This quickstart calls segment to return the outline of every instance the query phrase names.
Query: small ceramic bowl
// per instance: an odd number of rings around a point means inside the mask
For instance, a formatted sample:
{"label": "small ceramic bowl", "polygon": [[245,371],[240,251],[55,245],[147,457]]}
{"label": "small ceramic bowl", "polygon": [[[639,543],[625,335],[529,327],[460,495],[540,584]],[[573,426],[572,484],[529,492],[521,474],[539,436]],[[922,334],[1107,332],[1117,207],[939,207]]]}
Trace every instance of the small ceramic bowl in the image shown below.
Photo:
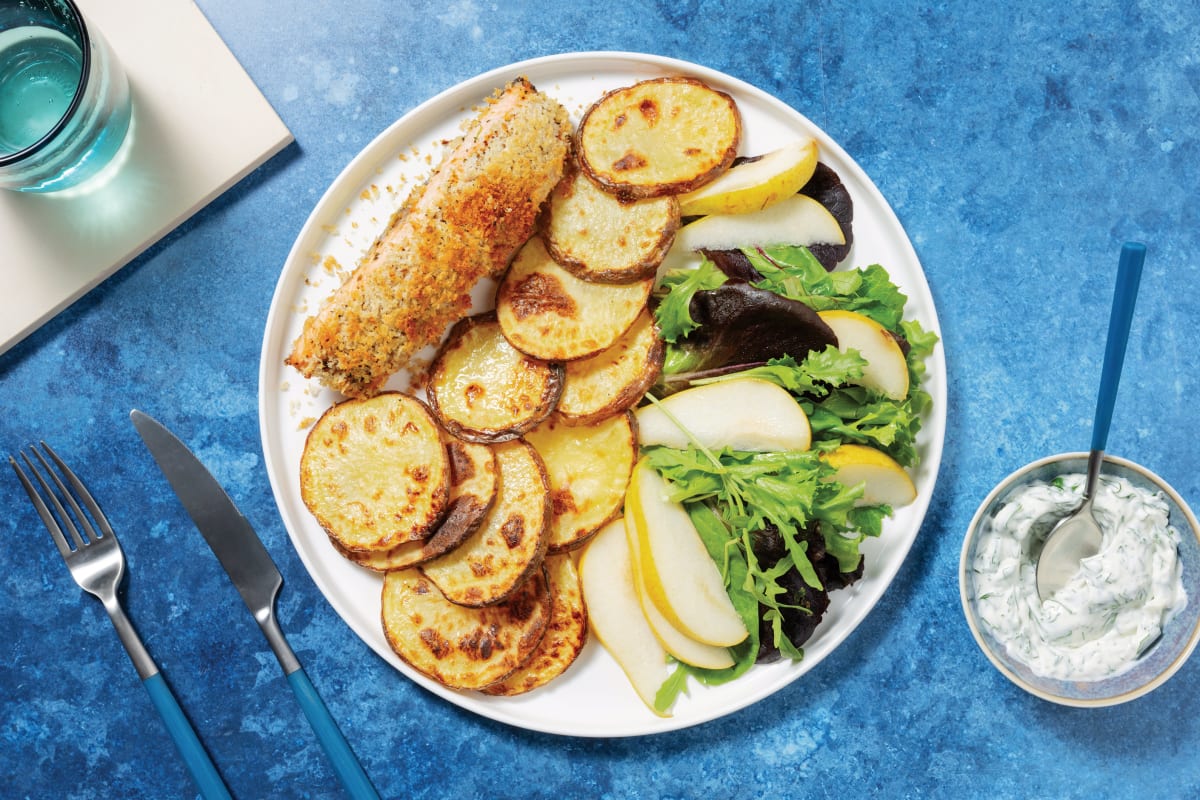
{"label": "small ceramic bowl", "polygon": [[1112,456],[1105,456],[1102,474],[1124,477],[1136,486],[1162,492],[1169,506],[1170,524],[1179,531],[1183,583],[1188,599],[1187,606],[1165,625],[1161,638],[1144,653],[1132,668],[1113,677],[1090,681],[1070,681],[1041,677],[1008,653],[981,622],[976,609],[973,565],[977,541],[1014,489],[1035,481],[1051,481],[1059,475],[1086,473],[1088,453],[1067,453],[1038,460],[1014,472],[1002,481],[984,500],[970,524],[962,550],[959,571],[960,596],[967,622],[980,648],[997,669],[1020,688],[1047,701],[1076,707],[1098,707],[1118,704],[1140,697],[1162,684],[1182,666],[1200,640],[1200,524],[1181,497],[1161,478],[1138,464]]}

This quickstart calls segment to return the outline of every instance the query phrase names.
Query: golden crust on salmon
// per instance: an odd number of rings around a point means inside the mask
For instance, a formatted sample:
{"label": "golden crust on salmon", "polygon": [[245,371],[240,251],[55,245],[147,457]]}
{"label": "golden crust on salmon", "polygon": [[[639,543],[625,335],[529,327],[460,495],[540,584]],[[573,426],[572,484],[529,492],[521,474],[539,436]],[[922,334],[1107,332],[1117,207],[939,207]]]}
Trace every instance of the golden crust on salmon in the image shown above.
{"label": "golden crust on salmon", "polygon": [[351,275],[305,324],[286,362],[304,374],[352,398],[377,393],[391,375],[405,367],[419,350],[439,341],[448,325],[471,310],[471,290],[483,277],[499,277],[514,253],[533,234],[541,207],[564,172],[572,132],[567,112],[558,102],[538,91],[521,77],[490,98],[487,105],[449,149],[427,182],[413,191]]}

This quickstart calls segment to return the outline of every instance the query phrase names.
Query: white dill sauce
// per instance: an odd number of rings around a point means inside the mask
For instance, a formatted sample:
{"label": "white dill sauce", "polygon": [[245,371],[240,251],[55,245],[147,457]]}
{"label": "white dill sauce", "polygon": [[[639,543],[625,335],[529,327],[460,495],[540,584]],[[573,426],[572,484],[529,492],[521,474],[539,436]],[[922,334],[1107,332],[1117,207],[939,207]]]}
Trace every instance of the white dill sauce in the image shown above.
{"label": "white dill sauce", "polygon": [[1036,558],[1051,527],[1081,502],[1085,476],[1071,473],[1050,483],[1035,482],[1012,492],[981,536],[972,566],[979,619],[995,639],[1039,676],[1070,681],[1092,681],[1115,676],[1132,667],[1141,653],[1158,638],[1164,625],[1187,605],[1178,550],[1181,535],[1169,522],[1169,509],[1163,494],[1138,487],[1121,477],[1100,476],[1093,508],[1103,533],[1100,553],[1083,561],[1079,572],[1053,596],[1042,603],[1036,588]]}

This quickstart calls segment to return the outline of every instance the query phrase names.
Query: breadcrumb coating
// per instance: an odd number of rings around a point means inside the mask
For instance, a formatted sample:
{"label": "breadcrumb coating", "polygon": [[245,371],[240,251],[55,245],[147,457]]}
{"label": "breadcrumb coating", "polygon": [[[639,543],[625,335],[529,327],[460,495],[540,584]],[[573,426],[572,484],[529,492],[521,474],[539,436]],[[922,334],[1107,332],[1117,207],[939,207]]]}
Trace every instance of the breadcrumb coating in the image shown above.
{"label": "breadcrumb coating", "polygon": [[471,290],[482,277],[499,277],[518,248],[533,234],[541,206],[564,173],[572,130],[566,110],[555,100],[537,91],[525,78],[518,78],[488,99],[488,104],[452,145],[426,183],[413,190],[348,279],[307,320],[285,363],[349,397],[375,395],[391,375],[410,364],[412,357],[423,348],[439,341],[447,326],[471,310]]}

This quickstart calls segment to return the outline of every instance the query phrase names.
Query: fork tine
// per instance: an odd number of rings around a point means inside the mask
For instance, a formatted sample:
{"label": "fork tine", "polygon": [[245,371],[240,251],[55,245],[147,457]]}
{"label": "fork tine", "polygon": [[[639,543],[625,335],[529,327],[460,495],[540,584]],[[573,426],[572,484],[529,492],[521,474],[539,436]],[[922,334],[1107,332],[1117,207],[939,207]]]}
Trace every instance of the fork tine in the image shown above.
{"label": "fork tine", "polygon": [[[101,536],[115,536],[114,532],[106,517],[86,486],[49,445],[42,441],[41,446],[51,458],[71,484],[75,492],[66,491],[66,487],[54,476],[60,488],[64,490],[72,506],[93,539],[97,539]],[[100,528],[101,534],[97,534],[75,500],[76,496],[82,500],[92,518]]]}
{"label": "fork tine", "polygon": [[[49,531],[61,555],[65,559],[69,557],[72,551],[64,537],[61,530],[49,509],[25,472],[14,458],[10,455],[9,462],[46,527]],[[26,455],[22,452],[22,457],[37,475],[37,472]],[[39,482],[45,483],[38,474]]]}
{"label": "fork tine", "polygon": [[[35,448],[32,452],[42,466],[40,470],[27,454],[21,453],[24,459],[48,497],[60,529],[69,532],[76,548],[80,548],[88,544],[91,540],[81,533],[61,500],[64,495],[68,503],[78,510],[77,505],[58,476]],[[47,481],[46,473],[60,491],[58,491]]]}

